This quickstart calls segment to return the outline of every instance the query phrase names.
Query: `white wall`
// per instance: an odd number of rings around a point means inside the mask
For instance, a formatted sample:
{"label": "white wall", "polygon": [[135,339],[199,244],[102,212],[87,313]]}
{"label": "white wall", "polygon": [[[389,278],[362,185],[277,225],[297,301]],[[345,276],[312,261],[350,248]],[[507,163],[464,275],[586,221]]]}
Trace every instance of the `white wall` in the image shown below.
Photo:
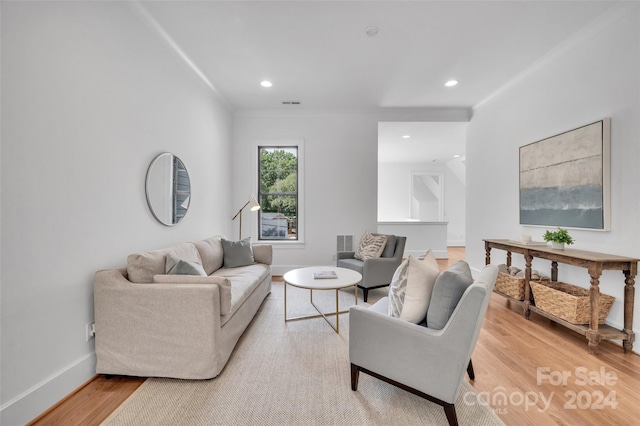
{"label": "white wall", "polygon": [[[124,265],[127,254],[232,231],[227,209],[230,201],[230,147],[231,115],[210,91],[130,6],[123,2],[1,2],[2,95],[1,168],[1,422],[6,426],[26,423],[96,374],[93,341],[85,342],[85,325],[93,320],[93,273],[99,269]],[[175,227],[165,227],[155,220],[147,208],[144,189],[145,172],[153,157],[163,151],[173,152],[183,160],[190,174],[193,193],[191,207],[184,221]]]}
{"label": "white wall", "polygon": [[[483,238],[519,238],[524,230],[540,241],[546,228],[520,226],[518,212],[518,147],[611,116],[611,232],[572,230],[576,248],[640,258],[640,220],[639,211],[640,195],[638,191],[640,150],[640,5],[635,2],[622,4],[571,40],[512,84],[475,109],[467,134],[467,258],[476,269],[484,264]],[[607,322],[621,329],[623,322],[623,297],[624,275],[617,271],[605,271],[601,279],[600,291],[617,297]],[[589,277],[585,269],[560,265],[559,280],[589,287]],[[634,331],[640,330],[640,291],[636,291]],[[504,263],[504,252],[494,250],[491,263]],[[538,260],[532,267],[548,273],[549,263]],[[514,255],[514,263],[524,264],[520,256]]]}
{"label": "white wall", "polygon": [[447,229],[447,245],[461,246],[465,245],[465,182],[461,181],[459,175],[453,172],[447,163],[408,164],[382,163],[378,165],[378,221],[400,221],[411,217],[411,180],[412,172],[444,172],[444,221],[448,222]]}
{"label": "white wall", "polygon": [[[258,155],[253,151],[254,141],[305,140],[305,239],[304,246],[293,249],[274,246],[274,274],[299,266],[332,264],[336,246],[336,235],[353,235],[355,245],[364,231],[377,229],[377,179],[378,121],[468,121],[468,111],[464,109],[435,110],[427,109],[413,109],[390,111],[382,109],[373,111],[243,111],[236,114],[234,120],[233,170],[234,190],[233,205],[241,206],[249,193],[256,190],[256,176],[251,169],[253,162],[248,160]],[[257,220],[252,218],[253,235],[255,239],[255,224]]]}

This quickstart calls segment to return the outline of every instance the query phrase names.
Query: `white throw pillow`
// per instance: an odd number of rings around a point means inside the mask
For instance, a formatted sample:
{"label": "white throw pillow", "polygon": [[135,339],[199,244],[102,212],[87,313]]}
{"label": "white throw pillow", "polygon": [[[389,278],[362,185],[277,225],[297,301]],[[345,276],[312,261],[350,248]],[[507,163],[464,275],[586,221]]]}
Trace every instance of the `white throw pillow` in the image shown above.
{"label": "white throw pillow", "polygon": [[433,267],[439,270],[439,266],[435,257],[431,249],[429,249],[425,254],[421,260],[429,264]]}
{"label": "white throw pillow", "polygon": [[426,317],[433,288],[439,273],[435,257],[421,261],[410,255],[397,269],[393,277],[390,285],[389,298],[389,315],[395,317],[417,324],[423,321]]}

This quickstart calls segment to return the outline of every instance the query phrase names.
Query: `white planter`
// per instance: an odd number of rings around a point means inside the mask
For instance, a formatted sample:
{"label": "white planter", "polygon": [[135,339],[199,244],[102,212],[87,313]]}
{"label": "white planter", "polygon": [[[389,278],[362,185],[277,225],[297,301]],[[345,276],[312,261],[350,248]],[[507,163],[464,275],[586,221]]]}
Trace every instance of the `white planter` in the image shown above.
{"label": "white planter", "polygon": [[564,250],[564,243],[560,242],[553,242],[552,240],[551,244],[551,248],[554,249],[560,250]]}

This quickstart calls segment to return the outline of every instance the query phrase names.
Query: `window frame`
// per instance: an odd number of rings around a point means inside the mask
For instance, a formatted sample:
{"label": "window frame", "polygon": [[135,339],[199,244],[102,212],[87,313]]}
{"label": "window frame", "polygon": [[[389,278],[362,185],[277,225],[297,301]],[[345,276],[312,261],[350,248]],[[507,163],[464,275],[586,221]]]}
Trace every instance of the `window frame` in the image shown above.
{"label": "window frame", "polygon": [[304,140],[262,140],[254,142],[253,146],[254,160],[254,192],[260,199],[260,149],[265,148],[297,148],[297,223],[296,234],[298,239],[262,239],[260,233],[260,223],[262,211],[258,212],[257,218],[254,223],[255,227],[254,237],[257,242],[271,244],[277,246],[291,247],[292,248],[299,247],[304,245],[304,190]]}

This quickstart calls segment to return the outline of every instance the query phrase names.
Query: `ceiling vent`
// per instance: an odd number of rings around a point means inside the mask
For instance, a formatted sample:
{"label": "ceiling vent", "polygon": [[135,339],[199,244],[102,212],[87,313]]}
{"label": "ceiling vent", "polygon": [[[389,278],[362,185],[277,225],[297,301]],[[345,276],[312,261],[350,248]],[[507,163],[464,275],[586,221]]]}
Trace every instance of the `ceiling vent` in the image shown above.
{"label": "ceiling vent", "polygon": [[299,105],[302,103],[299,101],[283,101],[282,104],[285,105]]}

